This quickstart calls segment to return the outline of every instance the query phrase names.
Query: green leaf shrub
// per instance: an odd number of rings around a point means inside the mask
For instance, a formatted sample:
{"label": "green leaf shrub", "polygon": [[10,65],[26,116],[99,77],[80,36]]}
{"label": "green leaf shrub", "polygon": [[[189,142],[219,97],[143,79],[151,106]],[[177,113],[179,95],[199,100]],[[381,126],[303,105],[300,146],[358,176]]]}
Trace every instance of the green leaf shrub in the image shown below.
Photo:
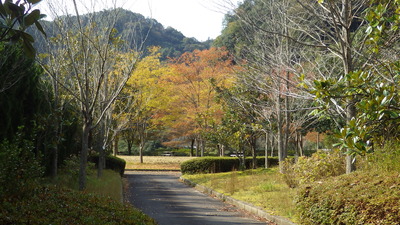
{"label": "green leaf shrub", "polygon": [[334,176],[338,176],[345,173],[345,157],[339,150],[335,150],[330,152],[319,151],[315,153],[310,157],[299,157],[296,163],[294,163],[292,158],[287,159],[283,162],[283,176],[284,180],[289,187],[293,188],[297,187],[301,184],[308,183],[320,180],[329,177]]}
{"label": "green leaf shrub", "polygon": [[365,156],[358,161],[359,170],[348,175],[343,175],[326,179],[304,185],[300,188],[296,199],[297,210],[300,220],[304,224],[399,224],[400,218],[400,145],[397,143],[389,143],[384,146]]}
{"label": "green leaf shrub", "polygon": [[[113,170],[117,172],[122,176],[123,176],[125,170],[126,162],[125,160],[111,155],[107,155],[106,158],[106,168],[104,169],[109,169]],[[89,156],[89,161],[96,164],[96,168],[98,164],[99,156],[95,154],[96,155],[93,155]]]}
{"label": "green leaf shrub", "polygon": [[32,151],[33,149],[33,145],[30,141],[24,140],[20,140],[18,138],[14,142],[4,141],[0,144],[0,199],[11,198],[23,198],[32,191],[32,188],[37,181],[37,179],[43,175],[43,169]]}
{"label": "green leaf shrub", "polygon": [[[214,173],[234,171],[240,169],[240,162],[238,158],[234,157],[200,157],[202,158],[197,158],[186,161],[181,164],[181,172],[184,174],[210,173]],[[265,164],[265,157],[257,157],[257,166],[262,168]],[[269,159],[269,165],[274,166],[278,165],[278,159],[275,157]],[[252,160],[251,158],[246,158],[246,168],[250,168]]]}
{"label": "green leaf shrub", "polygon": [[296,207],[301,224],[316,224],[320,225],[341,224],[399,224],[400,218],[400,173],[382,173],[358,171],[348,175],[344,175],[330,178],[320,182],[316,182],[311,185],[305,185],[299,191],[296,201]]}

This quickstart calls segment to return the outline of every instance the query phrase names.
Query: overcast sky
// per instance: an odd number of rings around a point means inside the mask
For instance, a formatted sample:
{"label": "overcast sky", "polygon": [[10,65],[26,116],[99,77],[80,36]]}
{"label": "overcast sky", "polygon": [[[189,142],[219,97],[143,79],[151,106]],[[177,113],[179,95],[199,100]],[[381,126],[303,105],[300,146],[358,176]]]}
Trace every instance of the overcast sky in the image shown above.
{"label": "overcast sky", "polygon": [[[236,4],[239,0],[124,0],[120,0],[118,3],[119,6],[137,13],[139,13],[147,17],[156,19],[159,23],[163,24],[165,28],[170,26],[181,32],[188,37],[193,37],[200,41],[204,41],[209,38],[214,39],[219,35],[222,29],[223,18],[228,9],[233,9],[232,4]],[[45,0],[38,7],[46,13],[46,3],[50,2],[54,3],[58,6],[66,4],[70,4],[73,0]],[[84,2],[84,4],[98,4],[107,0],[76,0],[79,2]]]}

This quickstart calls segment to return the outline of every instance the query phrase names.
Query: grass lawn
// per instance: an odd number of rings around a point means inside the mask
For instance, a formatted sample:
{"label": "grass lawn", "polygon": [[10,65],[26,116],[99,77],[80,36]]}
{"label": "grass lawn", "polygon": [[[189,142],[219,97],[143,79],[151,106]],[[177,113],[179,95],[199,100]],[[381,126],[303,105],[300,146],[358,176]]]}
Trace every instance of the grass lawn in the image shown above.
{"label": "grass lawn", "polygon": [[126,162],[126,169],[147,170],[180,170],[180,164],[183,162],[195,158],[193,157],[186,157],[164,156],[144,156],[143,159],[144,163],[142,163],[141,165],[139,156],[118,155],[118,157],[124,159]]}
{"label": "grass lawn", "polygon": [[295,208],[294,197],[297,191],[288,187],[283,180],[278,168],[273,168],[269,169],[261,169],[242,171],[237,171],[225,173],[186,175],[183,177],[194,182],[211,188],[221,193],[223,193],[236,199],[244,201],[263,208],[271,214],[278,215],[288,218],[295,222]]}

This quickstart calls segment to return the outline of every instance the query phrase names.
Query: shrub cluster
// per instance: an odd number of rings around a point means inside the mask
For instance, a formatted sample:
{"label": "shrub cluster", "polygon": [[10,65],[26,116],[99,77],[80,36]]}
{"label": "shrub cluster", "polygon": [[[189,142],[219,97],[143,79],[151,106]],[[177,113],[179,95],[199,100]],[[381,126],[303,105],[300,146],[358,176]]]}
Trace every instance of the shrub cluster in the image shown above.
{"label": "shrub cluster", "polygon": [[[240,169],[240,160],[236,157],[200,157],[202,158],[197,158],[186,161],[181,164],[181,172],[184,174],[211,173],[215,173],[234,171]],[[265,157],[257,157],[257,166],[262,168],[265,164]],[[274,166],[278,165],[278,159],[275,157],[269,159],[269,165]],[[246,168],[250,168],[252,162],[252,158],[246,158]]]}
{"label": "shrub cluster", "polygon": [[296,163],[294,163],[292,158],[289,158],[282,162],[283,170],[283,176],[284,180],[289,187],[293,188],[297,187],[301,184],[312,182],[333,176],[337,176],[341,175],[345,173],[345,158],[343,154],[338,150],[328,152],[322,151],[315,152],[311,157],[299,157]]}
{"label": "shrub cluster", "polygon": [[0,144],[0,199],[11,198],[22,198],[30,193],[32,188],[37,181],[37,179],[43,175],[43,169],[32,151],[33,145],[30,141],[24,140],[19,140],[18,138],[14,142],[4,141]]}
{"label": "shrub cluster", "polygon": [[394,224],[398,225],[400,220],[400,148],[399,144],[387,143],[383,148],[374,150],[375,152],[359,158],[358,163],[359,170],[350,174],[333,177],[304,185],[300,188],[296,200],[297,212],[301,223],[306,224]]}
{"label": "shrub cluster", "polygon": [[[111,155],[107,155],[106,158],[106,169],[110,169],[115,171],[119,173],[122,177],[123,175],[125,170],[126,162],[125,160]],[[89,157],[89,161],[95,163],[97,168],[99,157],[98,155],[92,155],[90,156]]]}
{"label": "shrub cluster", "polygon": [[327,224],[399,224],[400,218],[400,173],[368,173],[359,171],[348,175],[344,175],[327,179],[322,182],[312,184],[301,188],[297,197],[296,204],[299,217],[302,224],[316,224],[320,225]]}

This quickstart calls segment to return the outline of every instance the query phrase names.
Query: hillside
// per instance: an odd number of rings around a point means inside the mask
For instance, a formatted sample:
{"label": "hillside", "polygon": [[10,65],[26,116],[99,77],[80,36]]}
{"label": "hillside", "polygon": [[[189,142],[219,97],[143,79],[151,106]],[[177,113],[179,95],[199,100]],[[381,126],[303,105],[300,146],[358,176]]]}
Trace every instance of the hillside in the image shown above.
{"label": "hillside", "polygon": [[[185,37],[182,33],[171,27],[166,28],[156,20],[151,18],[146,18],[141,14],[132,12],[124,9],[116,9],[120,10],[118,19],[115,28],[117,29],[118,35],[122,36],[124,40],[128,41],[130,46],[133,48],[139,43],[145,40],[143,50],[150,46],[160,46],[163,59],[180,56],[183,52],[191,51],[198,49],[202,50],[210,47],[213,40],[202,42],[190,37]],[[53,21],[42,21],[42,24],[46,32],[49,37],[56,35],[54,27],[55,26]],[[42,35],[37,32],[36,30],[30,31],[36,39],[35,46],[40,52],[44,43],[44,39]],[[108,9],[100,12],[95,16],[98,18],[106,18],[106,15],[111,12]],[[83,15],[83,20],[87,19],[87,15]],[[101,19],[97,22],[101,25]],[[77,18],[72,18],[73,20]]]}

